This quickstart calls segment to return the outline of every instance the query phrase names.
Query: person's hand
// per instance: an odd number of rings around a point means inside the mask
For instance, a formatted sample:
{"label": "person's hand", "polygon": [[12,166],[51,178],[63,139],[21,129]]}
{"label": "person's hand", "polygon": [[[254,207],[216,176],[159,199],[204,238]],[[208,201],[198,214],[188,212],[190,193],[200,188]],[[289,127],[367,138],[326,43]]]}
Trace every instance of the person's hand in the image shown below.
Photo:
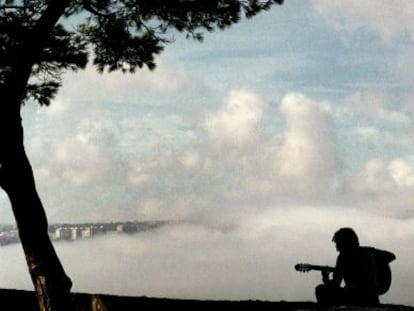
{"label": "person's hand", "polygon": [[328,283],[329,283],[330,279],[329,278],[329,271],[323,270],[322,273],[322,279],[325,284]]}

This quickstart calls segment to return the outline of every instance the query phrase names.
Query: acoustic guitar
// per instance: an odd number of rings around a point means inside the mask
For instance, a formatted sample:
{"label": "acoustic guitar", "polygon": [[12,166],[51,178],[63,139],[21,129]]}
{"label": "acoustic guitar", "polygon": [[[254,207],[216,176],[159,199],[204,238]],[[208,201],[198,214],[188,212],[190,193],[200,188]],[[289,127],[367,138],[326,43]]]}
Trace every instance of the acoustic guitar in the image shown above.
{"label": "acoustic guitar", "polygon": [[[385,263],[386,262],[380,263],[377,262],[377,274],[379,290],[379,295],[383,295],[389,290],[391,283],[391,270],[389,264]],[[295,270],[302,272],[308,272],[312,270],[319,271],[334,272],[336,268],[328,266],[315,265],[304,263],[299,263],[295,265]]]}

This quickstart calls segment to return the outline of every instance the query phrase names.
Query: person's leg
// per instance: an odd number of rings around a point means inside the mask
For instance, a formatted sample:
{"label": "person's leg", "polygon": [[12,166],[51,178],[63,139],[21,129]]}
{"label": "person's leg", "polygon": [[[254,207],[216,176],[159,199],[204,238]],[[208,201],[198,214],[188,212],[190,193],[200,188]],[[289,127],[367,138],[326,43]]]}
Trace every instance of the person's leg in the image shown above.
{"label": "person's leg", "polygon": [[379,300],[377,296],[369,296],[357,295],[353,295],[349,294],[346,298],[348,302],[348,305],[365,306],[377,306],[380,304]]}
{"label": "person's leg", "polygon": [[330,306],[346,304],[345,301],[346,299],[344,291],[342,288],[325,284],[320,284],[315,288],[315,292],[316,298],[318,303],[325,306]]}

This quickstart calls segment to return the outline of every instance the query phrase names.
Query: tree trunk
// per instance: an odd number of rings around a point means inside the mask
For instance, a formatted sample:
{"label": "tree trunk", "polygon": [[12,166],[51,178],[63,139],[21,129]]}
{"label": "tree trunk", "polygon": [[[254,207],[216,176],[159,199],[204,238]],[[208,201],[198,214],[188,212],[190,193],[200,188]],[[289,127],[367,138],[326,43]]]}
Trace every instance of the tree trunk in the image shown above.
{"label": "tree trunk", "polygon": [[47,7],[21,48],[17,53],[16,61],[6,79],[0,86],[0,185],[5,191],[9,197],[19,232],[29,271],[38,299],[41,311],[54,311],[71,310],[71,298],[70,291],[72,283],[64,270],[49,238],[47,218],[36,188],[32,169],[26,154],[24,147],[23,131],[20,110],[22,102],[25,96],[27,82],[31,74],[32,67],[43,47],[43,44],[48,37],[71,0],[50,0]]}
{"label": "tree trunk", "polygon": [[0,185],[5,191],[9,197],[19,232],[21,242],[25,255],[30,275],[38,298],[41,311],[70,310],[70,296],[71,281],[65,273],[49,238],[47,218],[39,197],[37,193],[32,169],[25,152],[23,144],[23,130],[19,113],[15,113],[5,108],[7,100],[1,102],[0,117]]}

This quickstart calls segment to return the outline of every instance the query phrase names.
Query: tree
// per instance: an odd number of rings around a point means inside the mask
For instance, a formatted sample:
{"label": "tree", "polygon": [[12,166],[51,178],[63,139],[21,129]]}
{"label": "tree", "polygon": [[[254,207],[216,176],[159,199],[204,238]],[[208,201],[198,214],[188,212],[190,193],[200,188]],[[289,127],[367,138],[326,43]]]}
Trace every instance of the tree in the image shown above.
{"label": "tree", "polygon": [[[65,71],[83,69],[90,59],[100,73],[119,70],[131,73],[144,66],[152,70],[155,66],[154,57],[162,51],[165,45],[171,42],[168,33],[173,30],[185,33],[187,37],[202,41],[204,31],[226,28],[239,21],[243,16],[250,18],[276,4],[282,4],[282,0],[99,0],[0,0],[0,185],[7,194],[12,207],[31,278],[42,310],[70,310],[70,291],[72,283],[61,264],[48,235],[47,220],[35,183],[31,166],[24,149],[20,108],[30,98],[42,105],[49,105],[62,83],[62,75]],[[76,18],[78,22],[76,29],[65,27],[65,21]]]}

